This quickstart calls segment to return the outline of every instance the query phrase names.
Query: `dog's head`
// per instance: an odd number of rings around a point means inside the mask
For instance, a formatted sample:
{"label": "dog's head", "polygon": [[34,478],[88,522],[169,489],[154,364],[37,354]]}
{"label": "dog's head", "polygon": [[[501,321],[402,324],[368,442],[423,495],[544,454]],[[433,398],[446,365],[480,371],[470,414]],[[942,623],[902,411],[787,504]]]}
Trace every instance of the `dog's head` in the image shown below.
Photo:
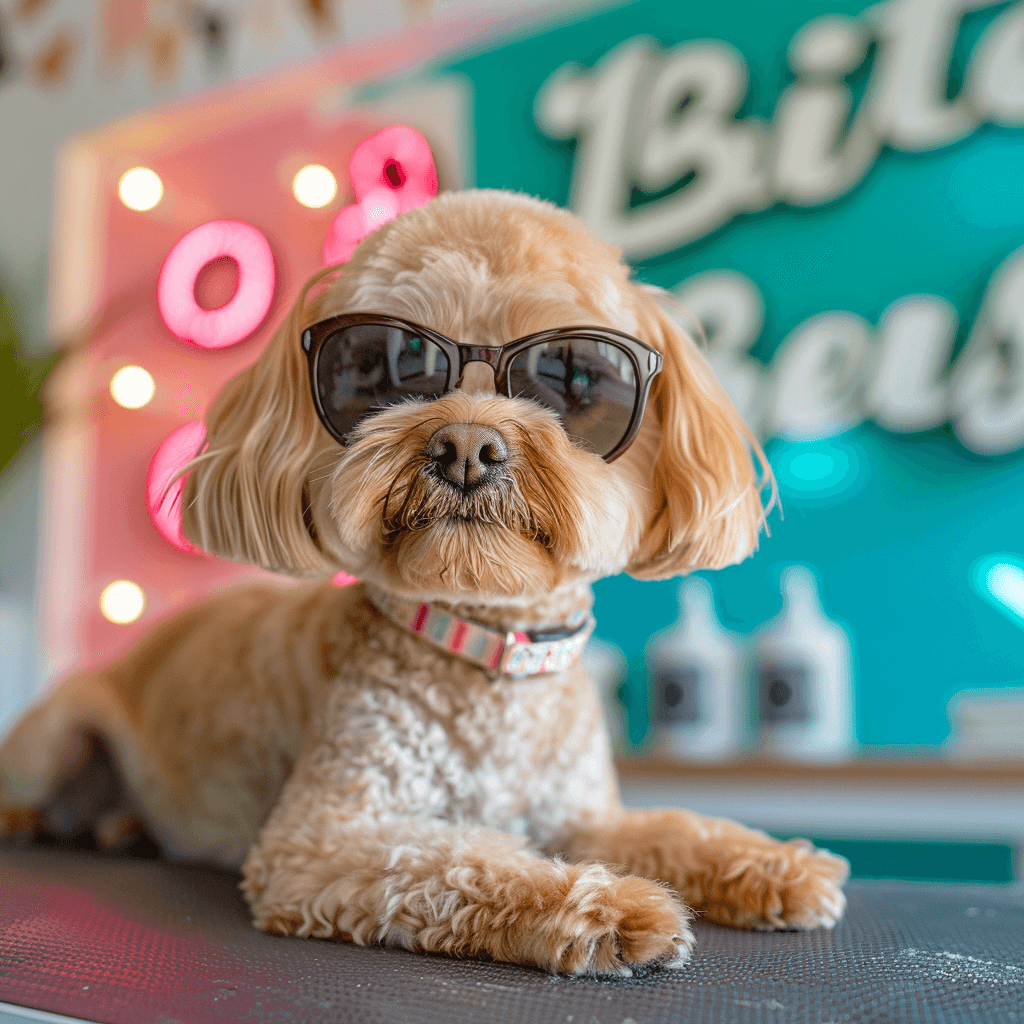
{"label": "dog's head", "polygon": [[[343,270],[308,289],[255,364],[223,388],[206,417],[208,447],[192,466],[185,490],[184,531],[195,544],[219,555],[294,574],[329,575],[341,570],[417,599],[527,597],[623,571],[647,580],[736,563],[754,550],[765,515],[755,458],[770,481],[764,457],[695,345],[660,307],[655,291],[630,281],[617,251],[593,237],[572,214],[528,197],[491,191],[446,194],[402,216],[364,240]],[[317,418],[301,336],[304,328],[333,315],[366,311],[411,321],[465,344],[494,347],[543,330],[583,325],[613,328],[642,340],[664,356],[636,439],[615,461],[607,461],[568,435],[556,414],[528,399],[498,396],[491,366],[469,361],[455,389],[430,401],[406,401],[372,412],[339,444]]]}

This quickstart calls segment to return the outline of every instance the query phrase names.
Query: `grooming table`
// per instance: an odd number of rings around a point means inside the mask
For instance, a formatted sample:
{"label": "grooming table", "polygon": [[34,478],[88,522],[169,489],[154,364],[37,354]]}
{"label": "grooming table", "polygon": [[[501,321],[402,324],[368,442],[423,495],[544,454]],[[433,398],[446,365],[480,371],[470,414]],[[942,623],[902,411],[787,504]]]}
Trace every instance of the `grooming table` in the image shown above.
{"label": "grooming table", "polygon": [[[456,960],[389,949],[265,935],[251,928],[234,873],[151,860],[133,860],[43,849],[0,852],[0,1002],[113,1024],[234,1021],[385,1024],[697,1024],[701,1022],[972,1022],[1024,1022],[1024,892],[1000,887],[851,882],[847,917],[833,932],[763,934],[740,932],[697,923],[698,945],[692,964],[679,971],[648,970],[642,977],[609,980],[564,978],[506,964]],[[0,1021],[25,1019],[11,1008],[0,1006]]]}

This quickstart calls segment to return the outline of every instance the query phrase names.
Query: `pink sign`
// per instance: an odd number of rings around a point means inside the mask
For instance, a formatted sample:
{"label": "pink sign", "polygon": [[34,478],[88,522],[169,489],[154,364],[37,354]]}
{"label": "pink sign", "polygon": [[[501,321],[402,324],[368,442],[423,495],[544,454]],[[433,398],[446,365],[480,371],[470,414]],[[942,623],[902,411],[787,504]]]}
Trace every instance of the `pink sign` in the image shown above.
{"label": "pink sign", "polygon": [[[215,394],[256,359],[306,280],[323,266],[324,241],[343,206],[363,201],[360,235],[374,229],[406,206],[403,184],[418,177],[409,154],[397,148],[374,157],[375,173],[357,193],[345,186],[351,155],[394,120],[394,102],[377,113],[372,102],[349,108],[338,101],[368,81],[401,75],[477,30],[447,22],[422,26],[389,40],[327,53],[310,64],[150,110],[76,138],[61,154],[62,195],[55,228],[52,308],[60,313],[60,331],[86,337],[66,378],[73,386],[53,390],[51,407],[63,427],[47,435],[46,489],[53,496],[42,525],[46,555],[40,586],[43,647],[57,674],[106,662],[124,652],[160,619],[201,597],[246,580],[274,581],[276,576],[255,567],[214,557],[198,557],[181,532],[182,483],[174,478],[204,442],[200,422]],[[418,86],[398,88],[410,124],[428,138],[444,181],[458,188],[464,151],[465,97],[457,82],[437,82],[426,105],[420,102]],[[128,207],[121,199],[117,185],[126,170],[143,165],[160,178],[164,198],[147,212]],[[132,623],[113,622],[104,615],[98,596],[112,581],[129,580],[144,594],[144,612]],[[307,165],[325,166],[340,184],[336,199],[317,209],[305,206],[294,192],[294,177]],[[143,367],[155,384],[151,402],[136,408],[121,407],[110,393],[111,375],[128,365]],[[262,271],[262,287],[247,299],[249,270]],[[230,288],[222,289],[235,274],[219,264],[231,261],[239,273]]]}

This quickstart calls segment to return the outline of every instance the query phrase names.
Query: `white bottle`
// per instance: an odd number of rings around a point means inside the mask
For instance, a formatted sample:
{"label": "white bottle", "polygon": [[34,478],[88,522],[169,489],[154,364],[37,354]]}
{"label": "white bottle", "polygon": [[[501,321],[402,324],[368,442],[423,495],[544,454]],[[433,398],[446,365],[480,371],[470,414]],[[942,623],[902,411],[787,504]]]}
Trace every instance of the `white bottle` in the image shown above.
{"label": "white bottle", "polygon": [[592,636],[583,653],[583,664],[594,683],[602,702],[607,729],[613,752],[619,754],[628,752],[629,746],[626,726],[625,709],[620,698],[620,690],[628,675],[628,662],[619,646]]}
{"label": "white bottle", "polygon": [[710,585],[702,578],[689,578],[679,588],[680,617],[672,627],[655,635],[647,647],[647,662],[654,728],[654,750],[668,756],[694,760],[725,760],[735,756],[743,746],[747,716],[744,697],[742,648],[731,632],[722,627],[716,616]]}
{"label": "white bottle", "polygon": [[762,750],[770,755],[810,761],[840,760],[850,756],[855,748],[851,648],[848,635],[838,624],[827,618],[822,608],[814,575],[805,566],[788,566],[782,574],[783,610],[763,627],[756,640],[756,670],[757,704]]}

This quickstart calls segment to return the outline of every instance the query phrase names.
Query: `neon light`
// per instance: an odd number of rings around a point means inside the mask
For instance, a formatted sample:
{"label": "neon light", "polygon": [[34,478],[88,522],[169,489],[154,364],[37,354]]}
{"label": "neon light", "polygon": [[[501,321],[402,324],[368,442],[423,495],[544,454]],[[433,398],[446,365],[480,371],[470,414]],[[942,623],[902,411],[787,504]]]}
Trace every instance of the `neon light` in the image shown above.
{"label": "neon light", "polygon": [[1002,563],[992,567],[986,575],[986,582],[993,596],[1000,602],[1020,618],[1024,620],[1024,572],[1018,566]]}
{"label": "neon light", "polygon": [[[253,226],[243,222],[230,220],[214,220],[194,228],[175,244],[166,257],[158,281],[158,305],[164,322],[171,332],[182,341],[207,349],[219,349],[238,343],[258,328],[267,314],[273,297],[275,278],[273,255],[265,237]],[[232,299],[219,309],[205,310],[195,300],[195,283],[201,269],[211,261],[226,256],[234,259],[238,266],[237,288]]]}
{"label": "neon light", "polygon": [[364,211],[368,233],[397,217],[399,213],[403,212],[400,195],[383,188],[375,188],[368,192],[360,201],[359,206]]}
{"label": "neon light", "polygon": [[972,582],[977,593],[993,607],[1019,627],[1024,628],[1024,558],[1016,554],[1003,552],[979,559],[972,565]]}
{"label": "neon light", "polygon": [[331,266],[348,261],[359,242],[381,225],[370,221],[362,204],[353,204],[342,209],[334,221],[329,235],[324,245],[323,260],[325,266]]}
{"label": "neon light", "polygon": [[356,197],[360,201],[374,189],[380,188],[395,192],[400,200],[400,213],[423,205],[437,193],[438,183],[434,161],[429,145],[423,136],[413,128],[402,125],[392,125],[363,140],[353,153],[349,163],[350,180]]}
{"label": "neon light", "polygon": [[196,420],[179,427],[165,438],[154,454],[149,466],[146,485],[147,506],[151,520],[162,537],[179,550],[199,553],[197,549],[183,536],[181,524],[181,499],[185,478],[174,479],[178,473],[201,449],[205,441],[205,432],[202,421]]}
{"label": "neon light", "polygon": [[353,153],[349,163],[349,176],[357,202],[343,209],[334,220],[324,247],[324,265],[333,265],[347,261],[360,241],[373,231],[402,213],[425,204],[437,193],[438,185],[435,164],[428,144],[421,134],[408,126],[393,125],[363,140]]}
{"label": "neon light", "polygon": [[838,460],[835,455],[828,452],[815,452],[811,451],[794,455],[789,461],[789,473],[795,478],[809,483],[828,480],[836,473]]}
{"label": "neon light", "polygon": [[852,439],[833,438],[826,441],[804,442],[787,442],[780,439],[773,440],[768,447],[769,457],[784,497],[827,502],[840,499],[847,499],[864,484],[868,474],[867,458],[860,445]]}

